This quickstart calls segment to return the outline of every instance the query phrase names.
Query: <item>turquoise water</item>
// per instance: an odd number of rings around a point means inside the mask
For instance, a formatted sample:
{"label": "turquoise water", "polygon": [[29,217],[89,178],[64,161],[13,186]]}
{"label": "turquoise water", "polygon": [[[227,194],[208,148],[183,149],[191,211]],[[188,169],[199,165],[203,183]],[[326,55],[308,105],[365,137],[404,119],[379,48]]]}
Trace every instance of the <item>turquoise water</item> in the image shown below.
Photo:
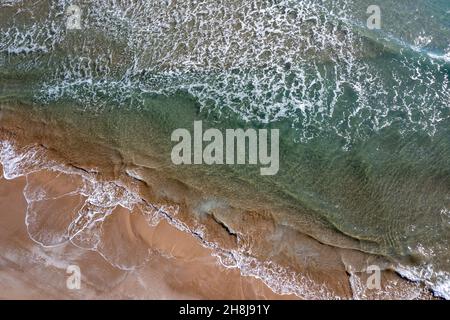
{"label": "turquoise water", "polygon": [[[195,167],[171,168],[179,178],[194,185],[197,175],[207,173],[217,195],[232,197],[236,194],[247,195],[245,191],[236,192],[236,187],[244,185],[268,201],[287,207],[352,239],[351,245],[361,250],[387,256],[408,268],[406,275],[428,281],[440,295],[449,297],[450,242],[450,3],[446,1],[378,1],[381,11],[381,30],[369,30],[366,26],[366,10],[372,1],[209,1],[107,1],[80,5],[82,30],[66,30],[66,10],[71,2],[61,0],[35,4],[29,11],[30,1],[0,1],[0,99],[29,102],[47,111],[60,107],[68,117],[84,115],[98,126],[97,134],[108,132],[111,140],[122,141],[121,149],[142,153],[158,147],[160,164],[170,166],[170,133],[177,128],[191,128],[194,120],[204,120],[207,126],[219,128],[254,127],[280,128],[281,162],[279,174],[273,177],[259,177],[257,167]],[[310,230],[313,236],[327,243],[344,246],[350,244],[336,242]]]}

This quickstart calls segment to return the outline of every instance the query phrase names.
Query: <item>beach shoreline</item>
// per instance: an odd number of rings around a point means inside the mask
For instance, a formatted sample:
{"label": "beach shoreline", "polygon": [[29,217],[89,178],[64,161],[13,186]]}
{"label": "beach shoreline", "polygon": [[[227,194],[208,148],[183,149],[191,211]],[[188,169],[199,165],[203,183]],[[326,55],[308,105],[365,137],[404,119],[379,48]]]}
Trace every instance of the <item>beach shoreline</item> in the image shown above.
{"label": "beach shoreline", "polygon": [[[82,151],[69,147],[65,151],[54,148],[59,145],[47,137],[52,135],[43,127],[25,130],[26,120],[5,112],[2,118],[1,139],[18,153],[8,159],[26,159],[29,163],[14,162],[21,176],[11,181],[1,180],[1,187],[14,195],[2,197],[2,227],[7,229],[14,211],[14,224],[22,230],[17,236],[6,232],[4,242],[9,243],[19,237],[23,254],[13,259],[4,257],[7,266],[20,265],[21,270],[40,268],[33,259],[37,251],[52,259],[54,254],[63,259],[53,266],[59,280],[39,296],[39,285],[31,291],[25,290],[25,283],[12,293],[10,297],[51,297],[55,290],[67,298],[144,298],[163,299],[170,298],[209,299],[348,299],[416,298],[427,299],[432,296],[420,285],[400,278],[382,258],[353,250],[326,245],[289,227],[280,225],[266,213],[262,214],[256,209],[242,213],[234,212],[232,220],[220,214],[220,207],[210,200],[197,202],[195,208],[187,202],[195,197],[191,190],[171,188],[172,194],[165,188],[165,197],[159,196],[158,184],[150,185],[140,177],[138,168],[121,171],[114,165],[105,166],[106,161],[92,162],[98,149],[82,163],[67,158],[67,154],[78,154],[76,159],[83,159]],[[86,195],[77,194],[74,190],[86,189],[86,177],[98,179],[100,192],[112,184],[121,188],[116,197],[131,190],[137,191],[138,203],[128,207],[123,203],[112,205],[100,227],[101,244],[94,248],[88,246],[85,240],[72,233],[71,224],[84,207],[80,202],[86,201]],[[92,263],[99,264],[98,270],[110,270],[100,276],[95,273],[88,275],[88,292],[68,292],[65,288],[65,269],[74,256],[78,257],[81,270]],[[58,203],[37,201],[39,210],[33,216],[39,222],[30,223],[30,209],[35,207],[20,196],[24,187],[26,192],[43,186],[46,191],[61,196],[72,193],[70,197]],[[369,275],[364,268],[373,263],[384,264],[386,270],[382,272],[382,289],[369,291],[365,283]],[[6,286],[20,279],[12,266],[0,274]],[[157,272],[162,272],[164,280],[157,282],[158,291],[145,286],[149,278],[160,279]],[[157,208],[156,213],[135,209],[144,204]],[[20,220],[27,220],[28,237],[34,237],[34,243],[24,235],[25,223],[20,227]],[[65,227],[68,231],[67,239],[55,241],[54,236],[66,236]],[[37,240],[48,241],[48,248],[39,245]],[[50,277],[48,270],[41,270],[46,280]],[[35,274],[24,274],[39,283]],[[36,159],[19,156],[29,153]],[[53,233],[54,237],[48,240],[47,233]],[[113,289],[104,283],[113,282]],[[178,208],[173,211],[160,208]],[[104,292],[97,288],[110,288]],[[27,292],[36,292],[31,296]]]}

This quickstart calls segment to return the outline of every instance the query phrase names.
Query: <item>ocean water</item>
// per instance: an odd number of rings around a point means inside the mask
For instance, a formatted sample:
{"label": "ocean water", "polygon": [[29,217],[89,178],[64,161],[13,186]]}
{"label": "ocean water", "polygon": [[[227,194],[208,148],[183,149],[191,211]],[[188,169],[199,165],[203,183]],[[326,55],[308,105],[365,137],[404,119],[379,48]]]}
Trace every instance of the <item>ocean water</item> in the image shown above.
{"label": "ocean water", "polygon": [[[445,0],[377,1],[381,11],[381,30],[369,30],[366,25],[370,1],[326,0],[219,1],[215,0],[183,1],[160,0],[148,1],[114,0],[97,2],[56,0],[41,2],[0,0],[0,101],[27,104],[34,114],[46,115],[77,128],[73,134],[84,134],[109,144],[137,166],[162,168],[187,185],[203,190],[220,199],[232,199],[243,206],[254,207],[259,203],[270,203],[272,209],[290,213],[280,217],[281,222],[294,225],[322,242],[385,256],[397,264],[397,271],[407,278],[424,281],[439,296],[450,298],[450,2]],[[206,127],[225,128],[280,128],[280,172],[274,177],[260,177],[258,168],[246,166],[212,166],[174,167],[170,162],[170,133],[177,128],[192,128],[193,120],[203,120]],[[72,3],[80,7],[81,30],[67,30],[67,10]],[[337,236],[322,232],[316,225],[324,226]]]}

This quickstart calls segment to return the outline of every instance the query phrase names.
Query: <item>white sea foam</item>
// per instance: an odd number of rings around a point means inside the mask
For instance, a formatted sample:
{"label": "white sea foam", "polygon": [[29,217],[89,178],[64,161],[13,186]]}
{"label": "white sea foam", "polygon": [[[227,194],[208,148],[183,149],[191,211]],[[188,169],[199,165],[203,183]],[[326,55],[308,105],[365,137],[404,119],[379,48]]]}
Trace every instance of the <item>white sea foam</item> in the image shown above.
{"label": "white sea foam", "polygon": [[442,60],[446,62],[450,62],[450,50],[444,54],[439,54],[428,52],[428,54],[431,58],[439,60]]}
{"label": "white sea foam", "polygon": [[445,299],[450,300],[450,273],[445,271],[435,271],[433,266],[429,264],[420,267],[400,266],[396,268],[396,271],[402,276],[412,281],[419,281],[426,284],[429,288],[433,291],[434,295]]}
{"label": "white sea foam", "polygon": [[261,262],[257,259],[237,250],[231,251],[217,250],[212,254],[217,257],[222,266],[229,268],[238,268],[240,272],[243,276],[247,276],[254,277],[261,280],[276,293],[284,295],[296,295],[301,298],[310,300],[315,299],[330,299],[337,300],[343,298],[334,293],[325,283],[320,284],[315,282],[303,274],[292,271],[285,268],[270,261]]}
{"label": "white sea foam", "polygon": [[0,142],[0,161],[3,165],[3,175],[6,179],[11,180],[20,177],[24,176],[29,173],[44,169],[52,166],[52,164],[43,160],[44,155],[43,150],[38,149],[34,148],[28,148],[19,153],[17,151],[12,143],[4,140]]}

